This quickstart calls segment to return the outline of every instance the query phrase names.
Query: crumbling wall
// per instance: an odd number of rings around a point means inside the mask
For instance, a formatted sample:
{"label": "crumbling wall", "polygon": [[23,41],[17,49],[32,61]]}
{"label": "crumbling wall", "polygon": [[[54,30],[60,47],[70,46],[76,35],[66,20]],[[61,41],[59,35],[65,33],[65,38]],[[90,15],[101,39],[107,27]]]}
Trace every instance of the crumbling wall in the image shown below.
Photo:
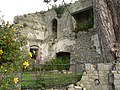
{"label": "crumbling wall", "polygon": [[83,74],[82,78],[80,82],[83,84],[86,89],[87,90],[114,90],[114,87],[112,86],[112,82],[110,82],[109,78],[111,77],[109,76],[111,73],[112,68],[112,64],[109,63],[107,64],[100,63],[95,65],[88,63],[86,63],[85,66],[85,72]]}
{"label": "crumbling wall", "polygon": [[79,62],[83,63],[88,62],[93,63],[98,62],[102,62],[100,58],[100,49],[98,37],[96,31],[95,31],[92,29],[90,29],[89,32],[83,31],[81,32],[80,30],[77,34],[76,42],[73,46],[69,47],[72,48],[71,57],[71,62],[74,62],[72,63],[77,62],[75,63]]}
{"label": "crumbling wall", "polygon": [[[120,63],[114,63],[116,64],[108,63],[100,63],[96,64],[86,63],[84,65],[84,71],[81,79],[78,85],[78,86],[82,88],[86,88],[86,90],[120,90]],[[82,89],[77,89],[80,90]]]}
{"label": "crumbling wall", "polygon": [[78,0],[78,1],[71,5],[70,5],[68,9],[69,9],[71,13],[76,13],[84,10],[88,8],[92,7],[92,0]]}
{"label": "crumbling wall", "polygon": [[117,63],[113,65],[112,76],[113,74],[113,80],[112,80],[114,83],[114,90],[120,90],[120,63]]}
{"label": "crumbling wall", "polygon": [[[91,0],[86,1],[82,0],[79,0],[79,1],[73,4],[66,6],[69,8],[65,8],[61,16],[62,17],[58,17],[56,11],[53,9],[43,12],[38,12],[34,13],[26,14],[22,16],[16,16],[14,20],[15,23],[21,24],[25,27],[19,29],[23,30],[22,33],[28,37],[28,43],[26,47],[29,51],[30,50],[30,46],[35,45],[39,47],[38,50],[38,55],[39,57],[41,51],[43,60],[48,60],[46,59],[54,58],[58,52],[69,52],[71,56],[71,62],[91,62],[97,61],[100,59],[99,40],[97,39],[97,35],[96,31],[91,29],[87,31],[79,31],[78,33],[74,32],[74,23],[72,18],[73,18],[72,14],[69,13],[67,9],[69,9],[71,13],[75,13],[79,11],[81,12],[83,8],[84,9],[92,6]],[[52,21],[53,19],[57,20],[57,39],[52,33]],[[79,6],[81,7],[78,7]]]}

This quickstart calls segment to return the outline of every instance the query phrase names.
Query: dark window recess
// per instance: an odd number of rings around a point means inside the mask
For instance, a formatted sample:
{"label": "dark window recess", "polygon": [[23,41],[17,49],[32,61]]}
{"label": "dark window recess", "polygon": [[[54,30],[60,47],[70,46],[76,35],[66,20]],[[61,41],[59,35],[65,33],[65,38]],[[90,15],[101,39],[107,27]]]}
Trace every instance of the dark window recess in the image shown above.
{"label": "dark window recess", "polygon": [[68,61],[69,63],[70,61],[70,53],[68,52],[58,52],[57,54],[56,52],[56,57],[59,58],[61,58]]}
{"label": "dark window recess", "polygon": [[94,17],[93,12],[93,8],[89,8],[91,9],[88,9],[84,11],[74,14],[73,15],[74,18],[76,22],[75,31],[86,31],[91,28],[93,28],[94,23],[94,19],[93,15]]}
{"label": "dark window recess", "polygon": [[52,21],[52,35],[56,37],[54,38],[57,38],[57,21],[58,20],[54,19]]}
{"label": "dark window recess", "polygon": [[58,61],[59,59],[58,63],[59,61],[59,64],[67,64],[62,66],[61,65],[62,69],[64,66],[64,70],[69,70],[70,68],[70,53],[68,52],[60,52],[56,53],[56,57]]}
{"label": "dark window recess", "polygon": [[36,59],[36,58],[38,54],[38,49],[34,48],[30,48],[30,52],[32,53],[32,57],[30,58]]}

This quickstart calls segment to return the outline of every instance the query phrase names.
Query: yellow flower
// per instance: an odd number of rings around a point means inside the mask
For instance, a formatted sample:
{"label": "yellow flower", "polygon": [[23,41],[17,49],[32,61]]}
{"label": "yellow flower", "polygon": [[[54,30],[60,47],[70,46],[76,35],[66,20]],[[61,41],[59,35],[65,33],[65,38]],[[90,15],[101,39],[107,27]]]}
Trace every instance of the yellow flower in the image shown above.
{"label": "yellow flower", "polygon": [[2,64],[1,66],[1,70],[3,68]]}
{"label": "yellow flower", "polygon": [[36,53],[33,49],[33,54],[35,54]]}
{"label": "yellow flower", "polygon": [[23,64],[23,65],[25,68],[29,66],[29,62],[27,61],[26,60]]}
{"label": "yellow flower", "polygon": [[6,39],[6,36],[2,37],[5,39]]}
{"label": "yellow flower", "polygon": [[29,51],[29,56],[32,57],[32,53],[30,52]]}
{"label": "yellow flower", "polygon": [[3,51],[1,49],[0,52],[1,56],[3,53]]}
{"label": "yellow flower", "polygon": [[5,73],[8,71],[5,69],[4,72]]}
{"label": "yellow flower", "polygon": [[18,81],[18,78],[14,78],[13,81],[14,83],[18,83],[19,79]]}

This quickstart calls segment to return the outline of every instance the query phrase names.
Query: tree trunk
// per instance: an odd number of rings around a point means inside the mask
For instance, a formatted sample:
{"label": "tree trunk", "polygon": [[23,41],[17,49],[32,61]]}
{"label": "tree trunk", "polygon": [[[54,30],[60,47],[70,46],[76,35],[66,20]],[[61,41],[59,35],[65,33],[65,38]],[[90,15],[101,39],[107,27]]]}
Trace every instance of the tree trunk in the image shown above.
{"label": "tree trunk", "polygon": [[[93,0],[94,11],[95,15],[96,30],[98,31],[99,38],[101,46],[101,52],[103,57],[103,61],[106,62],[111,62],[115,61],[116,57],[116,51],[114,51],[113,53],[112,48],[115,48],[116,46],[116,42],[119,47],[118,43],[120,42],[120,30],[119,26],[120,22],[119,23],[120,19],[119,16],[120,10],[119,12],[120,4],[119,6],[120,1],[118,0]],[[116,48],[119,49],[118,47]]]}

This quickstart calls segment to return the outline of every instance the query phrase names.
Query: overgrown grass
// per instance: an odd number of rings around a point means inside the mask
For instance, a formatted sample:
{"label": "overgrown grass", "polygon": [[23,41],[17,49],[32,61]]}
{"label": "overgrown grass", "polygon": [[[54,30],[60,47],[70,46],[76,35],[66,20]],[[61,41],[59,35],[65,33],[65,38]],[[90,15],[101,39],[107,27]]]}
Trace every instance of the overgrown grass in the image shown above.
{"label": "overgrown grass", "polygon": [[32,72],[33,73],[29,72],[24,72],[22,75],[22,79],[21,86],[31,86],[35,85],[36,81],[35,74]]}
{"label": "overgrown grass", "polygon": [[40,76],[35,76],[35,74],[33,73],[23,73],[22,78],[22,84],[21,82],[22,87],[26,86],[30,86],[31,88],[31,86],[40,87],[46,87],[44,88],[48,87],[48,88],[61,85],[66,85],[72,83],[74,83],[80,80],[82,75],[81,74],[77,74],[73,73],[69,74],[58,73],[58,74],[49,73],[45,73],[38,75]]}

